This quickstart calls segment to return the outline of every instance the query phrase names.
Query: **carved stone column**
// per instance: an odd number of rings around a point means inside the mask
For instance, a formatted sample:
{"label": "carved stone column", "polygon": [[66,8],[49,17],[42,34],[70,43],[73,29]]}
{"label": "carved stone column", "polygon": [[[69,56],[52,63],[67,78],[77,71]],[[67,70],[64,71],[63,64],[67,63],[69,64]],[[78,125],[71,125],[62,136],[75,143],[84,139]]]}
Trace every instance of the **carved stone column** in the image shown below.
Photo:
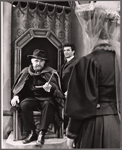
{"label": "carved stone column", "polygon": [[[2,86],[2,100],[3,112],[7,112],[5,111],[10,110],[11,91],[11,16],[12,6],[10,2],[0,2],[2,3],[1,6],[1,19],[2,17],[1,24],[2,24],[1,26],[2,30],[1,28],[2,34],[2,40],[1,44],[2,42],[1,57],[1,63],[2,79],[1,78]],[[3,121],[3,131],[4,129],[7,125],[9,118],[10,117],[4,116]]]}

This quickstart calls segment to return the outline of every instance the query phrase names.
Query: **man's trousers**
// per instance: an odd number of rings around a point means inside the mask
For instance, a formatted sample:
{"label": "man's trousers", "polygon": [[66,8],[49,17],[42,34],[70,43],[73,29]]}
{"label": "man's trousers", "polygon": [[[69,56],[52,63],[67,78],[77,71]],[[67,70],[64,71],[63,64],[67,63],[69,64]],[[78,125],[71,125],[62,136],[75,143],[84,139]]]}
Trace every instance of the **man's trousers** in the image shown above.
{"label": "man's trousers", "polygon": [[47,100],[43,101],[34,99],[35,98],[27,98],[23,100],[20,104],[21,114],[24,126],[24,130],[27,132],[29,132],[31,130],[35,130],[35,125],[33,115],[33,111],[41,110],[41,118],[40,123],[41,121],[40,132],[41,130],[45,130],[47,131],[50,124],[50,123],[54,123],[54,108],[53,104],[52,104]]}

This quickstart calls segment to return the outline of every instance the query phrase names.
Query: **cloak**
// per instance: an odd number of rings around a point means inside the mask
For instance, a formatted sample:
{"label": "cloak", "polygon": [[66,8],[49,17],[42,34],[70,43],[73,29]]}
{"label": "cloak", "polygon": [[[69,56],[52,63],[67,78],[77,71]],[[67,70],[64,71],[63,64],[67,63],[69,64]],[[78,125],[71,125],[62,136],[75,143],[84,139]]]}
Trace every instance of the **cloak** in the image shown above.
{"label": "cloak", "polygon": [[[54,88],[55,89],[53,95],[53,96],[55,100],[56,109],[55,113],[55,117],[57,124],[58,127],[60,127],[62,122],[63,122],[62,115],[62,109],[64,106],[64,98],[63,94],[61,90],[60,84],[60,80],[58,75],[56,71],[57,70],[52,69],[54,68],[49,67],[45,67],[43,71],[39,74],[47,81],[49,81],[50,77],[53,71],[54,73],[54,74],[51,79],[50,83]],[[14,95],[18,95],[19,93],[20,92],[21,92],[24,87],[27,80],[29,79],[30,75],[28,69],[29,71],[29,67],[27,67],[23,69],[20,73],[13,86],[12,90]],[[12,107],[11,110],[12,112],[19,108],[19,106],[17,107]],[[21,99],[20,102],[22,101]]]}
{"label": "cloak", "polygon": [[[96,110],[97,100],[96,101],[97,95],[97,91],[95,86],[95,81],[97,77],[97,73],[98,71],[97,67],[95,68],[92,67],[94,62],[86,57],[82,57],[82,59],[80,59],[74,67],[72,73],[68,87],[68,93],[65,108],[65,115],[72,118],[81,120],[85,118],[87,118],[94,115]],[[91,87],[89,86],[93,87],[92,89],[87,87]],[[74,86],[75,84],[75,88]]]}
{"label": "cloak", "polygon": [[[74,119],[82,120],[88,118],[90,118],[97,115],[102,115],[117,114],[117,108],[116,110],[117,105],[116,100],[116,88],[115,83],[113,79],[115,73],[113,71],[114,64],[115,52],[113,51],[105,51],[104,49],[100,49],[95,51],[90,54],[79,59],[76,65],[74,66],[68,87],[68,93],[65,108],[65,112],[66,116],[71,117]],[[111,68],[109,64],[109,63],[111,62],[112,63]],[[107,76],[104,79],[103,76]],[[109,56],[109,61],[108,59]]]}

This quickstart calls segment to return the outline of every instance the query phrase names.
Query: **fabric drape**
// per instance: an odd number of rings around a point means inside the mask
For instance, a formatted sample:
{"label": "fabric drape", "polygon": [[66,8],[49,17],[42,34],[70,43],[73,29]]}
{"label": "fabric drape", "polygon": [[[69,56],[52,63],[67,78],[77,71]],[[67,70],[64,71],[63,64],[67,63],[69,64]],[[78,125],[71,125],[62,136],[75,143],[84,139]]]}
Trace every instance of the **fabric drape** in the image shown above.
{"label": "fabric drape", "polygon": [[13,4],[12,11],[12,41],[16,40],[19,37],[30,28],[39,29],[46,29],[53,32],[58,38],[62,44],[64,44],[68,42],[71,42],[71,11],[70,7],[69,9],[65,8],[65,6],[61,6],[60,8],[56,5],[48,6],[48,3],[38,3],[25,2],[27,3],[18,2],[18,3],[15,7]]}

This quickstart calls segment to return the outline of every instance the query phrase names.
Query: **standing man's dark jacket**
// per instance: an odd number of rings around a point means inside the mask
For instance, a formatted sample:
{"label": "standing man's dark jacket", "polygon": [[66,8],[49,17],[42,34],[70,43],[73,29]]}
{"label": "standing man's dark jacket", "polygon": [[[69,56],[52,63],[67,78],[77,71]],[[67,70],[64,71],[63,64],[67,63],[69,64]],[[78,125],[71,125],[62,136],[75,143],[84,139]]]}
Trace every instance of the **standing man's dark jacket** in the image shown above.
{"label": "standing man's dark jacket", "polygon": [[[53,68],[49,67],[45,67],[40,73],[38,76],[39,76],[48,82],[50,78],[53,71],[54,71],[54,74],[51,79],[50,83],[52,86],[53,92],[53,96],[54,100],[49,102],[52,103],[55,107],[56,108],[55,115],[55,120],[59,128],[62,122],[62,109],[64,106],[63,96],[60,86],[60,82],[59,77],[57,73]],[[31,80],[30,79],[30,78],[35,75],[31,72],[30,71],[31,66],[29,66],[22,70],[15,83],[13,87],[13,91],[14,95],[18,95],[20,99],[20,104],[21,102],[24,98],[29,96],[33,96],[33,91],[29,91],[26,84],[26,83]]]}
{"label": "standing man's dark jacket", "polygon": [[[66,60],[62,66],[61,71],[61,85],[63,93],[65,93],[68,89],[68,85],[72,71],[73,68],[76,62],[76,58],[75,57],[73,58],[69,61],[67,62]],[[68,124],[69,118],[64,115],[64,128],[65,130]]]}
{"label": "standing man's dark jacket", "polygon": [[68,63],[66,60],[62,66],[61,71],[61,83],[63,92],[65,93],[67,90],[68,83],[72,72],[72,70],[76,62],[76,57],[75,57],[69,61]]}

